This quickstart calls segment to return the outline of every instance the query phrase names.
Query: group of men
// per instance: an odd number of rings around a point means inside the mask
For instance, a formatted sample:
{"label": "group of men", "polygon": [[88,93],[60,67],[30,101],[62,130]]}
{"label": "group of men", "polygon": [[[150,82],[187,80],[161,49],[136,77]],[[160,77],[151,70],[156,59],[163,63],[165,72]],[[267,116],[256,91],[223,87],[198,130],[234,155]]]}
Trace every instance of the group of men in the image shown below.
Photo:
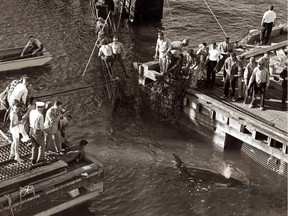
{"label": "group of men", "polygon": [[[26,107],[29,82],[27,77],[24,77],[11,91],[8,95],[8,100],[10,108],[11,109],[9,114],[10,124],[9,128],[12,135],[12,141],[9,158],[17,160],[19,162],[23,161],[19,154],[20,133],[22,136],[22,143],[31,140],[32,146],[32,154],[31,159],[33,164],[39,163],[45,161],[45,151],[52,152],[58,154],[63,154],[64,149],[61,147],[65,140],[65,130],[68,125],[68,122],[72,119],[72,115],[65,115],[65,111],[62,107],[62,103],[59,101],[55,101],[54,103],[37,101],[32,97],[30,98],[29,105]],[[20,112],[25,108],[26,112]]]}
{"label": "group of men", "polygon": [[[230,42],[230,38],[226,37],[224,41],[219,43],[220,44],[213,43],[210,49],[204,41],[195,53],[193,49],[189,49],[185,52],[183,52],[183,48],[189,44],[188,40],[170,42],[172,41],[164,35],[163,32],[159,32],[155,50],[155,58],[159,58],[160,74],[166,74],[172,71],[168,69],[180,68],[183,71],[188,71],[192,76],[190,87],[197,88],[197,80],[206,78],[206,86],[212,91],[215,81],[216,73],[223,70],[224,92],[223,98],[227,98],[230,94],[232,102],[234,101],[242,99],[244,104],[248,103],[248,98],[253,97],[249,106],[251,108],[255,107],[255,102],[257,94],[260,94],[260,110],[264,110],[265,98],[265,93],[268,88],[270,83],[269,66],[269,57],[267,52],[256,62],[254,57],[251,57],[248,64],[246,65],[245,60],[236,55],[234,51],[234,45]],[[266,11],[261,22],[262,28],[260,38],[260,44],[267,44],[275,21],[276,16],[272,4],[267,12]],[[283,108],[285,107],[288,93],[283,90],[282,101]],[[284,89],[286,81],[284,71],[282,76]],[[235,90],[238,83],[238,96],[235,95],[236,91]]]}

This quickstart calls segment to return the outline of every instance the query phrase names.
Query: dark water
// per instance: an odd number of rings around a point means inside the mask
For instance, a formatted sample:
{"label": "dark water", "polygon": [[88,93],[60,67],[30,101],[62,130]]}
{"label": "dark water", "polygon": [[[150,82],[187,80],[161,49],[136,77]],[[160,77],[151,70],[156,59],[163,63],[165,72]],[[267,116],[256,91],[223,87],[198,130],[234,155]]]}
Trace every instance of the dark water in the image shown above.
{"label": "dark water", "polygon": [[[117,113],[113,113],[104,88],[97,88],[90,90],[57,97],[74,117],[68,133],[70,141],[75,142],[85,137],[89,142],[88,151],[105,165],[104,193],[88,204],[75,208],[59,215],[124,215],[156,216],[193,215],[242,215],[277,216],[287,215],[287,185],[285,180],[262,168],[244,155],[238,152],[222,152],[214,146],[204,137],[192,132],[186,132],[158,121],[152,115],[139,116],[131,109],[120,109]],[[1,13],[0,18],[1,33],[0,38],[1,49],[22,46],[30,35],[36,35],[53,55],[53,61],[47,66],[40,68],[23,70],[32,80],[34,94],[66,88],[101,82],[98,63],[94,57],[85,75],[81,77],[95,41],[93,20],[87,0],[1,0],[0,9]],[[164,28],[165,33],[172,39],[190,38],[193,47],[197,47],[203,40],[209,43],[213,41],[221,41],[224,36],[203,1],[169,1],[172,17],[170,15],[166,0],[162,24],[149,24],[131,27],[123,22],[120,31],[120,39],[124,42],[128,52],[127,58],[132,61],[146,61],[151,59],[154,53],[157,28]],[[287,9],[285,0],[266,1],[262,0],[250,1],[214,0],[208,2],[228,35],[234,40],[240,39],[249,29],[258,28],[264,11],[272,1],[280,23],[286,21]],[[189,180],[178,178],[177,172],[174,168],[172,152],[178,154],[188,166],[211,170],[216,173],[222,173],[227,165],[231,166],[232,176],[244,182],[246,187],[227,187],[222,184],[208,183],[204,179],[195,185]],[[0,85],[2,90],[12,80],[21,76],[22,72],[1,74]],[[206,178],[214,178],[213,173]],[[56,100],[52,97],[45,100]]]}

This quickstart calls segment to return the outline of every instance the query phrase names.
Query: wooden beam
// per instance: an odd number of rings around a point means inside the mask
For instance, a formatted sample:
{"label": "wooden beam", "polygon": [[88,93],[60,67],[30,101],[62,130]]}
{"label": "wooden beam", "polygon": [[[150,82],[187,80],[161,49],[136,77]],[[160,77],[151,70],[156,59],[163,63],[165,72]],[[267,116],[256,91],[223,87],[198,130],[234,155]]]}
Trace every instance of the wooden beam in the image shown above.
{"label": "wooden beam", "polygon": [[78,204],[82,203],[91,199],[99,195],[100,190],[97,190],[82,196],[80,196],[69,201],[64,203],[57,206],[54,206],[50,209],[44,211],[35,215],[36,216],[41,216],[52,215],[60,212],[64,210],[72,207]]}
{"label": "wooden beam", "polygon": [[267,52],[279,49],[283,47],[286,47],[288,44],[288,40],[281,42],[274,45],[271,45],[271,46],[260,49],[249,51],[243,53],[239,56],[242,57],[249,58],[253,56],[263,55],[266,51]]}
{"label": "wooden beam", "polygon": [[[90,173],[91,171],[95,171],[100,173],[103,172],[103,165],[101,164],[97,161],[97,163],[93,163],[83,167],[81,167],[69,172],[67,172],[59,176],[55,176],[57,177],[44,180],[44,178],[42,182],[34,183],[36,182],[29,182],[34,186],[34,190],[36,194],[38,191],[44,191],[54,186],[62,183],[73,178],[81,176],[82,173]],[[10,194],[11,199],[14,200],[18,198],[19,196],[19,192],[18,190]],[[7,198],[3,196],[1,197],[0,198],[0,204],[5,203],[7,202]],[[91,156],[87,154],[87,159],[91,161],[91,160],[96,161]],[[89,179],[90,175],[88,175]]]}
{"label": "wooden beam", "polygon": [[42,167],[41,168],[26,172],[15,177],[0,182],[0,185],[1,195],[7,194],[7,192],[10,193],[12,189],[15,190],[15,188],[19,188],[21,186],[25,186],[31,182],[35,181],[36,179],[43,178],[47,177],[53,173],[54,174],[61,170],[62,169],[67,167],[68,166],[65,162],[60,160],[54,163],[46,165]]}

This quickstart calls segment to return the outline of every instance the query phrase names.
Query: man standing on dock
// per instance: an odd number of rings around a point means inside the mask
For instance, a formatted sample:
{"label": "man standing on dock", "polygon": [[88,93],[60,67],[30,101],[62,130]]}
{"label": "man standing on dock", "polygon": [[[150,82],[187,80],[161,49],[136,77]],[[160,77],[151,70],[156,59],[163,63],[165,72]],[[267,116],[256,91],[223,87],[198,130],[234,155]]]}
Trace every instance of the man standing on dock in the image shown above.
{"label": "man standing on dock", "polygon": [[[234,48],[232,43],[230,42],[230,38],[228,37],[226,37],[224,41],[219,43],[218,46],[218,50],[220,51],[221,55],[221,56],[217,64],[216,69],[217,67],[216,72],[219,72],[222,68],[226,59],[229,57],[229,53],[233,52],[233,48]],[[226,74],[225,67],[223,73],[223,77],[225,80]]]}
{"label": "man standing on dock", "polygon": [[250,57],[250,58],[249,62],[245,68],[243,76],[244,84],[244,92],[245,92],[243,104],[246,104],[248,99],[248,97],[252,95],[253,87],[253,83],[252,85],[249,89],[248,87],[249,81],[252,75],[254,69],[257,65],[256,60],[255,62],[255,57]]}
{"label": "man standing on dock", "polygon": [[53,106],[50,108],[48,110],[45,117],[44,127],[45,135],[45,145],[46,151],[49,150],[51,150],[55,152],[60,153],[62,149],[60,133],[58,133],[59,128],[58,128],[60,120],[60,112],[62,108],[62,103],[59,101],[55,101]]}
{"label": "man standing on dock", "polygon": [[30,127],[30,135],[32,143],[32,164],[38,163],[44,161],[45,148],[44,135],[44,122],[43,111],[45,104],[44,102],[36,102],[36,109],[32,110],[29,115]]}
{"label": "man standing on dock", "polygon": [[269,10],[264,13],[261,23],[262,29],[261,28],[260,40],[260,45],[267,44],[270,37],[270,35],[272,31],[272,29],[275,24],[276,14],[273,10],[275,8],[271,4]]}
{"label": "man standing on dock", "polygon": [[259,92],[260,96],[260,111],[263,111],[264,109],[265,97],[265,91],[268,89],[270,81],[269,73],[268,69],[263,66],[265,65],[264,61],[260,61],[259,60],[258,65],[253,71],[253,73],[249,81],[248,88],[250,88],[255,80],[255,82],[253,91],[251,105],[250,103],[249,108],[253,108],[256,98],[256,96]]}
{"label": "man standing on dock", "polygon": [[169,51],[171,51],[172,48],[171,41],[169,38],[165,37],[163,32],[159,32],[158,35],[157,44],[156,42],[155,56],[154,56],[156,60],[159,55],[159,59],[160,73],[162,74],[167,72],[169,63],[168,64],[168,59],[167,55]]}
{"label": "man standing on dock", "polygon": [[286,60],[284,69],[282,71],[280,74],[280,77],[283,79],[282,84],[282,99],[281,101],[282,105],[282,109],[285,110],[287,109],[286,105],[287,97],[287,78],[288,80],[287,73],[287,60]]}
{"label": "man standing on dock", "polygon": [[236,101],[235,94],[235,89],[237,80],[242,71],[242,66],[241,62],[237,59],[236,55],[233,51],[231,54],[230,52],[230,57],[226,59],[224,65],[224,69],[226,72],[224,83],[224,96],[221,98],[227,98],[229,94],[229,90],[231,86],[231,90],[230,94],[233,102]]}
{"label": "man standing on dock", "polygon": [[211,89],[212,91],[215,81],[216,74],[215,69],[216,66],[218,61],[219,61],[220,53],[217,49],[217,44],[214,42],[211,49],[209,50],[207,60],[208,60],[207,65],[207,87]]}

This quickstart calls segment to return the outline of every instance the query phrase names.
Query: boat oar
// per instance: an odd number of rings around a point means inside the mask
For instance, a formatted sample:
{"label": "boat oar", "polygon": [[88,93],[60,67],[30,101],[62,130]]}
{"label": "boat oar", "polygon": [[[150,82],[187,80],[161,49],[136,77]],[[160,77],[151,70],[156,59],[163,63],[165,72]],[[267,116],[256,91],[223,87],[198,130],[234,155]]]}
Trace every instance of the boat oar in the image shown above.
{"label": "boat oar", "polygon": [[[86,72],[91,60],[94,53],[95,49],[97,45],[98,39],[97,37],[97,40],[96,40],[92,51],[89,58],[84,70],[83,74],[81,75],[84,76]],[[106,19],[104,24],[101,30],[102,32],[103,30],[106,25],[110,15],[111,11],[109,11],[109,12]]]}

